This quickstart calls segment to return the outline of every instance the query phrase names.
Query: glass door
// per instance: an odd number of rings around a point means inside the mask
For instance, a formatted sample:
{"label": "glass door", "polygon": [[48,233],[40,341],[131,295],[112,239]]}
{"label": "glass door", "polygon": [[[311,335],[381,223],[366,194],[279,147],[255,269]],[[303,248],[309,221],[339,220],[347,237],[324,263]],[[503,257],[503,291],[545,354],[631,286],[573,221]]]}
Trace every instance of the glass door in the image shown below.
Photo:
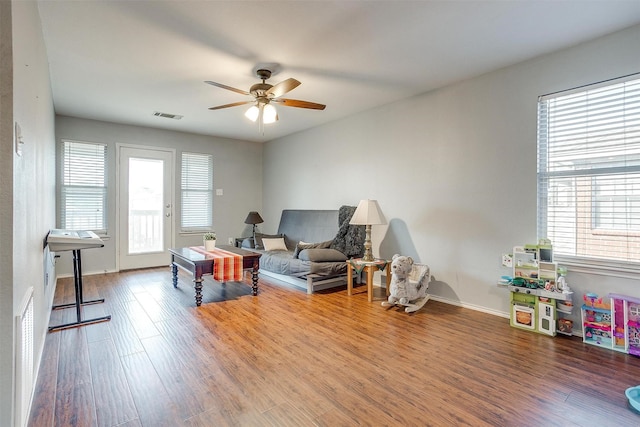
{"label": "glass door", "polygon": [[169,151],[126,147],[120,147],[119,160],[119,231],[119,270],[167,265],[169,261],[168,249],[172,242],[173,212],[171,192],[173,153]]}

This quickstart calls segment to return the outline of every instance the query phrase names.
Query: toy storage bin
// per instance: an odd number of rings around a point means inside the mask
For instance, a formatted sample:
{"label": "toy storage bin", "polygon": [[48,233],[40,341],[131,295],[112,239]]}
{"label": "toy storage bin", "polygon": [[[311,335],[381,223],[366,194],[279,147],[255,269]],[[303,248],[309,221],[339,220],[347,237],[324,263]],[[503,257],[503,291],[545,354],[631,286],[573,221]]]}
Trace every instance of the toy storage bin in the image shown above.
{"label": "toy storage bin", "polygon": [[564,313],[571,314],[573,307],[571,303],[571,301],[558,301],[557,304],[557,309],[562,312]]}
{"label": "toy storage bin", "polygon": [[573,324],[572,320],[568,319],[560,318],[562,319],[558,319],[558,328],[557,332],[568,335],[572,335]]}

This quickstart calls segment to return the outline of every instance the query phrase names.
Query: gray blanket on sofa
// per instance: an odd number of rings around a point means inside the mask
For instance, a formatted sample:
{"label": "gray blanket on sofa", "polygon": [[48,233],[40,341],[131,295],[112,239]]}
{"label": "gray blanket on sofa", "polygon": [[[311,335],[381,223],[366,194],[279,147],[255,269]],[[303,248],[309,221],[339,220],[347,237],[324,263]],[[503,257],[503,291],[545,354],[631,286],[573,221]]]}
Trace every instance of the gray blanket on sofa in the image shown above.
{"label": "gray blanket on sofa", "polygon": [[354,206],[341,206],[338,215],[339,229],[330,247],[343,253],[349,258],[359,258],[363,256],[364,252],[365,226],[361,225],[351,225],[349,223],[356,209]]}

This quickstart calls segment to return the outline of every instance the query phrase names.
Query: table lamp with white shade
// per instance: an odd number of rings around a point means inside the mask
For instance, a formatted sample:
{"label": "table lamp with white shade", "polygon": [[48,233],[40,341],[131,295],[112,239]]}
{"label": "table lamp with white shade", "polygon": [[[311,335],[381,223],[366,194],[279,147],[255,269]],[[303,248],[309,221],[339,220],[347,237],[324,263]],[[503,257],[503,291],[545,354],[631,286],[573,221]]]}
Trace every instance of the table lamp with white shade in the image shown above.
{"label": "table lamp with white shade", "polygon": [[366,200],[361,200],[358,205],[350,222],[353,225],[365,225],[365,241],[364,245],[365,251],[363,261],[368,262],[374,261],[374,258],[372,254],[371,229],[371,225],[385,224],[386,222],[377,201],[368,199]]}

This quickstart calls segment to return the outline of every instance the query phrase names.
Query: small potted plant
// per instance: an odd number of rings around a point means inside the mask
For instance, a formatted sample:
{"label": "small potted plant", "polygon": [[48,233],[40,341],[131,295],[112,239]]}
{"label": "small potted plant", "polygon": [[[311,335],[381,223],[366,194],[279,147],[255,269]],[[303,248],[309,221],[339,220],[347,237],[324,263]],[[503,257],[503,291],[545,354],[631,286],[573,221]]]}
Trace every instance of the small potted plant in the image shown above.
{"label": "small potted plant", "polygon": [[214,232],[208,232],[203,235],[203,240],[205,248],[205,250],[209,251],[214,249],[216,245],[216,233]]}

